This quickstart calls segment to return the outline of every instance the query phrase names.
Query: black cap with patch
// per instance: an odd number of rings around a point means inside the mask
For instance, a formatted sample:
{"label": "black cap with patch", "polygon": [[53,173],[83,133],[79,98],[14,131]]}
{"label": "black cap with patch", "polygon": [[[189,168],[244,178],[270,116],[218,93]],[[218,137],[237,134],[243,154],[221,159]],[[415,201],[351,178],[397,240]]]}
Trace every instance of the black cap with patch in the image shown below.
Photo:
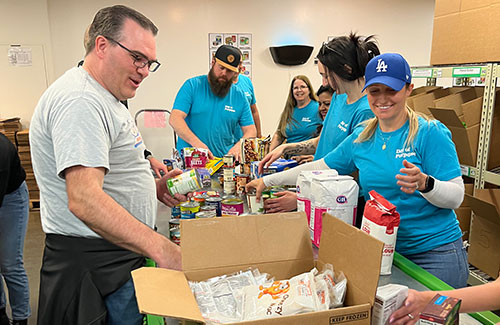
{"label": "black cap with patch", "polygon": [[217,50],[215,54],[215,61],[226,68],[231,70],[235,72],[239,72],[238,65],[240,64],[241,58],[240,51],[235,47],[228,45],[221,45]]}

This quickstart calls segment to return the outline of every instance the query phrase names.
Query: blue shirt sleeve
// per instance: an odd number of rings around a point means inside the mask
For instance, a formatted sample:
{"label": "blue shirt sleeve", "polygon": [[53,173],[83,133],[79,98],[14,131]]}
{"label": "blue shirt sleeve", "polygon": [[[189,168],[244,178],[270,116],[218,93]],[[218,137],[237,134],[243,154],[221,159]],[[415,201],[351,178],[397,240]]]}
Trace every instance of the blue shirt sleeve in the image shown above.
{"label": "blue shirt sleeve", "polygon": [[190,80],[185,81],[180,89],[177,94],[174,103],[173,108],[181,111],[187,114],[190,112],[193,102],[195,92],[195,88],[193,84],[193,79],[188,79]]}
{"label": "blue shirt sleeve", "polygon": [[242,99],[241,101],[240,101],[243,107],[242,113],[239,122],[240,126],[245,127],[243,126],[255,125],[251,111],[250,105],[249,104],[245,97],[244,93],[242,91],[238,90],[239,94]]}

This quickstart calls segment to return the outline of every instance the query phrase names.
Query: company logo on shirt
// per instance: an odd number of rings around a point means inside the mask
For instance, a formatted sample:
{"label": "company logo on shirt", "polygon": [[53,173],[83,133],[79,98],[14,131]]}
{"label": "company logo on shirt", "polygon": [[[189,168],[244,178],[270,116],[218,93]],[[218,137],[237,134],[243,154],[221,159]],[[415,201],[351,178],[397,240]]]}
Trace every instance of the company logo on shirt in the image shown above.
{"label": "company logo on shirt", "polygon": [[251,97],[252,96],[251,93],[250,93],[246,91],[244,93],[246,97]]}
{"label": "company logo on shirt", "polygon": [[416,156],[416,153],[412,151],[410,147],[408,147],[403,149],[396,149],[396,153],[395,158],[397,159],[401,159],[401,158],[405,159],[414,156]]}
{"label": "company logo on shirt", "polygon": [[302,122],[311,122],[311,121],[310,117],[303,117],[302,120]]}
{"label": "company logo on shirt", "polygon": [[347,123],[343,121],[342,121],[338,124],[338,128],[344,132],[347,132],[347,128],[349,127],[349,123]]}
{"label": "company logo on shirt", "polygon": [[141,135],[139,131],[136,126],[134,126],[131,128],[131,132],[134,137],[134,148],[136,148],[143,143],[143,140]]}
{"label": "company logo on shirt", "polygon": [[227,105],[226,104],[224,109],[227,111],[234,112],[235,112],[235,111],[232,106]]}

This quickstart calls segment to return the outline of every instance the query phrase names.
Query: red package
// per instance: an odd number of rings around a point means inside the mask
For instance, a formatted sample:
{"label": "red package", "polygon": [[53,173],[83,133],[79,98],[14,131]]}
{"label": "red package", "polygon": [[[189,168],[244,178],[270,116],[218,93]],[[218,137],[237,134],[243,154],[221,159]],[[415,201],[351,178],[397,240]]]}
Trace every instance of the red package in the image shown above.
{"label": "red package", "polygon": [[187,147],[182,149],[185,165],[185,169],[196,168],[205,168],[208,161],[208,151],[207,149],[199,148]]}
{"label": "red package", "polygon": [[384,242],[384,247],[382,259],[381,272],[382,275],[391,274],[391,268],[396,244],[397,232],[400,222],[400,216],[393,204],[386,200],[383,196],[373,190],[369,192],[371,199],[366,202],[363,218],[361,226],[361,230]]}

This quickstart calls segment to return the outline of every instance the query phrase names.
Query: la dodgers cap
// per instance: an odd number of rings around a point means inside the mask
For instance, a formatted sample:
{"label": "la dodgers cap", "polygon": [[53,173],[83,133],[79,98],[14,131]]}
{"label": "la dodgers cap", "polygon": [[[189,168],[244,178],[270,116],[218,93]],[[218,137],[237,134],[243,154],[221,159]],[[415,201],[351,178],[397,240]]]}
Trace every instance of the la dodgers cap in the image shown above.
{"label": "la dodgers cap", "polygon": [[235,72],[239,72],[238,66],[241,60],[241,56],[239,50],[233,46],[227,45],[221,45],[217,50],[215,54],[215,61],[226,68]]}
{"label": "la dodgers cap", "polygon": [[385,53],[372,58],[366,66],[365,75],[365,85],[363,90],[369,86],[375,84],[383,84],[397,91],[401,90],[407,83],[411,83],[411,71],[408,63],[399,53]]}

